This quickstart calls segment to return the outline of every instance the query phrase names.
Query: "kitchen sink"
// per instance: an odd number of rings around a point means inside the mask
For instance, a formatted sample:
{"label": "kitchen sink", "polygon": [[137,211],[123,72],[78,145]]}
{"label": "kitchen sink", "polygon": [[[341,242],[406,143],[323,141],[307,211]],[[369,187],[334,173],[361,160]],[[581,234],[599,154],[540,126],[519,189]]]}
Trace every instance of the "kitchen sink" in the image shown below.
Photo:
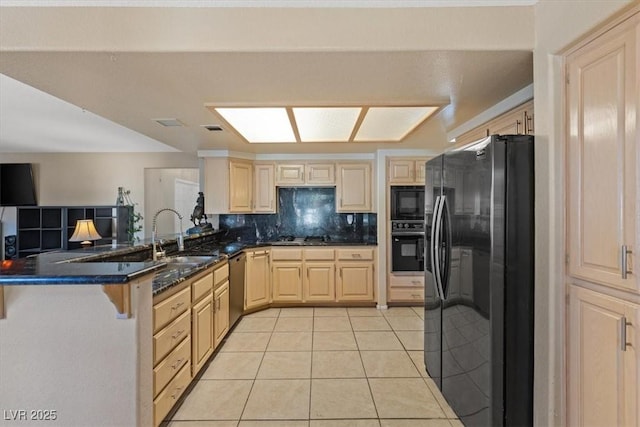
{"label": "kitchen sink", "polygon": [[216,261],[220,257],[214,256],[206,256],[184,255],[174,255],[159,259],[159,261],[166,261],[167,263],[194,264],[198,265],[212,263]]}

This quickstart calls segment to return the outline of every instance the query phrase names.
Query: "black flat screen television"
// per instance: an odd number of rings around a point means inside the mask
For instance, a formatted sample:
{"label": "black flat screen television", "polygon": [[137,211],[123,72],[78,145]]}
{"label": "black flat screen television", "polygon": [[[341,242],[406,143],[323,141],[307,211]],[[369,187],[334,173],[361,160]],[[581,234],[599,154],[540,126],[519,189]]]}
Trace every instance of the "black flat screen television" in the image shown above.
{"label": "black flat screen television", "polygon": [[28,163],[2,163],[0,166],[0,206],[33,206],[37,205],[35,186],[33,175],[32,165]]}

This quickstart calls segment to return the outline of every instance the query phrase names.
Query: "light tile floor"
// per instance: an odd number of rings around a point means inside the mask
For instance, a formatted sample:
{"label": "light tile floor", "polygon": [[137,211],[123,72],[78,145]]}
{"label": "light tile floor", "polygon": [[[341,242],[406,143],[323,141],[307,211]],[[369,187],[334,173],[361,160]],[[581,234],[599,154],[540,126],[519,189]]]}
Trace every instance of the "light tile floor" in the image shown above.
{"label": "light tile floor", "polygon": [[421,307],[398,307],[385,310],[370,308],[273,308],[245,316],[223,343],[222,347],[173,416],[169,427],[424,427],[457,427],[462,425],[425,371],[423,361],[423,313]]}

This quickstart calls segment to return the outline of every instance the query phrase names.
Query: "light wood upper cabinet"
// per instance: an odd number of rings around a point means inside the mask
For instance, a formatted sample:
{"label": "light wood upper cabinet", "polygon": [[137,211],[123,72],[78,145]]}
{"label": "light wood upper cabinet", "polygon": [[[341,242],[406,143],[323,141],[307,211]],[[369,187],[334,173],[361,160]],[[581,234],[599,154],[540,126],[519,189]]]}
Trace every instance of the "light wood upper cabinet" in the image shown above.
{"label": "light wood upper cabinet", "polygon": [[297,164],[281,163],[276,166],[276,185],[285,186],[291,186],[300,185],[304,184],[305,180],[305,167],[303,163]]}
{"label": "light wood upper cabinet", "polygon": [[233,213],[235,212],[240,213],[244,212],[248,213],[252,211],[253,203],[253,167],[251,163],[243,162],[233,160],[229,162],[230,172],[230,181],[229,185],[230,193],[230,198],[229,211]]}
{"label": "light wood upper cabinet", "polygon": [[335,185],[335,163],[307,163],[306,166],[307,174],[306,179],[306,183],[310,185]]}
{"label": "light wood upper cabinet", "polygon": [[258,213],[276,213],[276,207],[275,164],[271,163],[254,163],[254,201],[253,212]]}
{"label": "light wood upper cabinet", "polygon": [[[567,103],[569,119],[568,138],[568,216],[569,276],[635,292],[640,290],[636,271],[638,258],[637,213],[637,153],[638,81],[640,77],[637,70],[638,24],[636,19],[608,32],[597,40],[582,47],[567,58]],[[629,272],[622,271],[625,262]],[[630,253],[623,252],[625,247]]]}
{"label": "light wood upper cabinet", "polygon": [[204,158],[204,178],[205,212],[213,214],[240,213],[252,213],[253,201],[253,164],[249,161],[224,158]]}
{"label": "light wood upper cabinet", "polygon": [[391,185],[425,185],[425,165],[428,158],[415,158],[411,159],[397,158],[390,158],[388,161],[388,183]]}
{"label": "light wood upper cabinet", "polygon": [[245,309],[248,309],[268,304],[271,299],[270,271],[269,250],[267,249],[246,251],[245,282]]}
{"label": "light wood upper cabinet", "polygon": [[303,163],[279,163],[276,168],[276,185],[281,186],[303,186],[307,185],[311,186],[315,185],[320,186],[330,186],[335,185],[335,163],[325,163],[305,162]]}
{"label": "light wood upper cabinet", "polygon": [[639,311],[635,305],[585,289],[570,285],[569,316],[568,372],[568,426],[637,426],[638,372],[638,355],[637,351]]}
{"label": "light wood upper cabinet", "polygon": [[372,209],[372,182],[371,171],[372,167],[370,162],[363,163],[337,163],[337,169],[336,212],[370,212]]}
{"label": "light wood upper cabinet", "polygon": [[530,100],[499,116],[457,137],[456,142],[456,146],[465,145],[471,143],[495,134],[502,135],[519,134],[534,135],[534,101]]}

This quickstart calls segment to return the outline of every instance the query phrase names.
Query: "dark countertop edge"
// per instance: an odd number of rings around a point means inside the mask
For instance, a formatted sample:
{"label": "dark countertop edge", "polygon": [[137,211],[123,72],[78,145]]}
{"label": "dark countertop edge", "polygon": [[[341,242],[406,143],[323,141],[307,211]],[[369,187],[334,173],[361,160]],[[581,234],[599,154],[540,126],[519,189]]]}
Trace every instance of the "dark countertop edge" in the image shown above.
{"label": "dark countertop edge", "polygon": [[295,248],[298,247],[308,247],[312,246],[317,247],[346,246],[378,246],[377,242],[313,242],[287,243],[283,244],[278,242],[233,242],[225,245],[221,245],[220,253],[224,253],[230,258],[238,254],[244,250],[248,250],[263,247]]}
{"label": "dark countertop edge", "polygon": [[125,284],[138,279],[143,276],[154,272],[167,266],[167,262],[159,262],[154,265],[147,266],[127,274],[79,275],[50,275],[28,276],[12,275],[0,276],[0,286],[23,285],[86,285]]}
{"label": "dark countertop edge", "polygon": [[222,256],[218,258],[212,257],[212,262],[202,263],[204,264],[200,265],[188,274],[182,276],[174,281],[168,283],[160,286],[152,290],[152,294],[154,297],[169,289],[178,285],[198,274],[204,270],[228,260],[227,256]]}

